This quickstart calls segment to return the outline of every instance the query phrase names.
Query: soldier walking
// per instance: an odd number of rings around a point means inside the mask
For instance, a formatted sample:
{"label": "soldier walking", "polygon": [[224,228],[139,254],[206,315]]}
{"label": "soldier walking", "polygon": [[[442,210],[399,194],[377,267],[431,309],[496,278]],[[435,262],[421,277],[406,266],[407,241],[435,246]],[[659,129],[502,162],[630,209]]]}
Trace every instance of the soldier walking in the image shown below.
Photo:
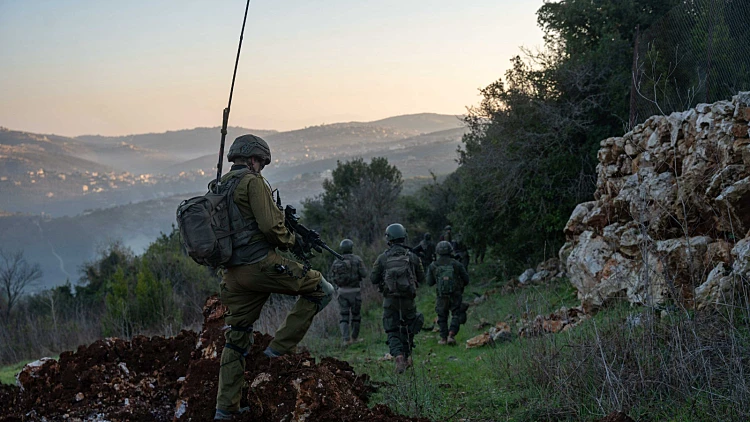
{"label": "soldier walking", "polygon": [[451,243],[456,258],[464,267],[468,271],[470,260],[470,255],[466,244],[463,239],[463,235],[459,232],[454,238],[454,239]]}
{"label": "soldier walking", "polygon": [[412,249],[412,252],[417,253],[420,257],[422,264],[424,270],[435,260],[435,246],[431,239],[431,233],[425,233],[422,240],[420,242],[416,247]]}
{"label": "soldier walking", "polygon": [[361,319],[361,281],[368,275],[363,260],[357,255],[353,254],[353,241],[349,239],[343,239],[339,245],[340,253],[344,256],[343,260],[334,260],[329,271],[329,279],[338,289],[338,301],[340,312],[340,326],[343,345],[348,345],[358,341]]}
{"label": "soldier walking", "polygon": [[334,289],[317,270],[306,270],[297,262],[284,258],[275,251],[277,247],[283,250],[300,246],[301,238],[293,235],[285,226],[283,213],[274,202],[269,185],[260,172],[271,160],[270,148],[262,138],[249,134],[238,137],[230,147],[226,158],[234,164],[220,182],[223,189],[234,179],[240,179],[228,204],[231,222],[239,221],[245,229],[236,230],[232,235],[233,250],[231,259],[222,272],[220,291],[222,303],[229,309],[224,318],[229,329],[224,333],[226,341],[221,358],[215,420],[231,420],[235,414],[240,413],[240,397],[243,384],[246,354],[253,341],[253,324],[259,317],[264,304],[272,293],[300,296],[284,322],[275,333],[275,338],[264,352],[266,356],[273,358],[295,352],[296,347],[310,327],[313,317],[331,301]]}
{"label": "soldier walking", "polygon": [[[462,297],[465,286],[469,284],[469,276],[464,266],[459,262],[451,257],[453,253],[453,249],[450,243],[446,241],[441,241],[436,245],[437,260],[430,265],[427,272],[427,285],[432,286],[437,285],[436,312],[438,316],[438,323],[441,337],[437,344],[443,345],[456,343],[455,337],[459,330],[461,324],[466,322],[466,310],[462,303]],[[448,325],[449,313],[451,317],[450,328]]]}
{"label": "soldier walking", "polygon": [[414,346],[413,341],[415,334],[420,331],[424,323],[424,318],[422,314],[417,312],[415,300],[417,287],[425,281],[424,271],[420,259],[406,248],[405,243],[407,236],[406,229],[400,224],[390,224],[386,229],[385,235],[389,248],[377,258],[373,266],[370,279],[384,295],[383,306],[383,326],[387,336],[387,342],[391,354],[396,360],[396,373],[403,373],[412,363],[411,351]]}

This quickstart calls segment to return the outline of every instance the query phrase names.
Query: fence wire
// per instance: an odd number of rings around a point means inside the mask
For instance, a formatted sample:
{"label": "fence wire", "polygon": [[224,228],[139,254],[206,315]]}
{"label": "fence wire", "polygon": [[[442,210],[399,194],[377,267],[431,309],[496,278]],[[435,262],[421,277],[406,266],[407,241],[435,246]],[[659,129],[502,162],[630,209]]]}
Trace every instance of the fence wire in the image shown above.
{"label": "fence wire", "polygon": [[630,122],[631,126],[642,122],[650,116],[685,110],[701,103],[708,103],[730,98],[738,92],[750,90],[750,0],[685,0],[661,19],[642,32],[636,28],[633,70]]}

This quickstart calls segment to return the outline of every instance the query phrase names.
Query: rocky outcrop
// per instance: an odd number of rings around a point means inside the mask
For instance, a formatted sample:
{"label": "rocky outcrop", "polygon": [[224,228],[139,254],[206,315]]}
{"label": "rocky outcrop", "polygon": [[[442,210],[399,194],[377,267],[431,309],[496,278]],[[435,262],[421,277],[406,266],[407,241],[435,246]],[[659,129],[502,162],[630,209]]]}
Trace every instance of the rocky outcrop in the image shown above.
{"label": "rocky outcrop", "polygon": [[594,201],[578,204],[564,229],[568,241],[559,252],[560,259],[586,310],[598,307],[611,298],[622,298],[634,303],[658,305],[672,299],[691,307],[701,308],[725,302],[748,283],[750,276],[750,107],[750,92],[744,92],[727,101],[699,105],[694,109],[665,116],[654,116],[621,137],[605,139],[600,143],[597,186]]}

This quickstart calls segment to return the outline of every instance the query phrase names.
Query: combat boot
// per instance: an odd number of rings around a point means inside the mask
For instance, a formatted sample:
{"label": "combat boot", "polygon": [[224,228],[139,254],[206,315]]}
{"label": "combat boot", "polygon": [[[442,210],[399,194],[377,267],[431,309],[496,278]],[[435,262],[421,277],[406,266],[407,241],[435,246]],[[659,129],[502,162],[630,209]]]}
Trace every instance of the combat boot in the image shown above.
{"label": "combat boot", "polygon": [[409,368],[413,366],[413,360],[412,356],[409,356],[407,359],[407,368]]}
{"label": "combat boot", "polygon": [[340,328],[342,336],[342,345],[347,347],[350,343],[350,336],[349,323],[347,322],[340,322]]}
{"label": "combat boot", "polygon": [[404,373],[407,367],[407,361],[404,355],[400,355],[396,357],[395,362],[395,370],[397,374],[401,374]]}
{"label": "combat boot", "polygon": [[446,338],[442,338],[438,341],[438,345],[445,345],[447,344],[447,340]]}
{"label": "combat boot", "polygon": [[220,420],[229,421],[234,420],[234,417],[247,412],[251,409],[249,407],[245,407],[235,411],[227,411],[217,408],[215,413],[214,420]]}
{"label": "combat boot", "polygon": [[455,335],[455,333],[451,331],[448,336],[447,340],[447,344],[453,345],[456,344]]}
{"label": "combat boot", "polygon": [[265,349],[263,353],[268,357],[272,359],[280,357],[284,355],[284,353],[279,352],[273,349],[270,346]]}

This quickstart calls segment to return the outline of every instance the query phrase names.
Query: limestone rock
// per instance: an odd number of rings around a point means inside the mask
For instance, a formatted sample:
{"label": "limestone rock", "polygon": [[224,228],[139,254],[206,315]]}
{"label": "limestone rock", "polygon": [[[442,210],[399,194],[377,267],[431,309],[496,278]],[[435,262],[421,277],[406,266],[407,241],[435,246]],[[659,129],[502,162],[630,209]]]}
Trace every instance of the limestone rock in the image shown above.
{"label": "limestone rock", "polygon": [[750,237],[746,237],[746,238],[738,242],[732,250],[731,253],[734,260],[732,267],[734,272],[737,276],[741,277],[746,281],[750,281]]}
{"label": "limestone rock", "polygon": [[[614,298],[626,298],[629,302],[657,305],[671,299],[688,306],[707,307],[739,280],[747,281],[750,276],[750,122],[750,92],[742,92],[727,101],[698,105],[693,109],[664,116],[653,116],[621,137],[607,138],[600,143],[595,200],[577,205],[565,227],[567,241],[558,255],[586,310],[593,310]],[[554,330],[556,323],[549,322],[547,328]]]}
{"label": "limestone rock", "polygon": [[726,303],[733,294],[732,290],[735,285],[735,278],[731,274],[731,268],[722,262],[717,265],[709,274],[705,282],[695,289],[695,303],[696,309],[702,309],[720,303]]}
{"label": "limestone rock", "polygon": [[534,269],[528,268],[530,269],[525,270],[518,278],[518,282],[523,285],[525,285],[531,283],[532,278],[535,273]]}

